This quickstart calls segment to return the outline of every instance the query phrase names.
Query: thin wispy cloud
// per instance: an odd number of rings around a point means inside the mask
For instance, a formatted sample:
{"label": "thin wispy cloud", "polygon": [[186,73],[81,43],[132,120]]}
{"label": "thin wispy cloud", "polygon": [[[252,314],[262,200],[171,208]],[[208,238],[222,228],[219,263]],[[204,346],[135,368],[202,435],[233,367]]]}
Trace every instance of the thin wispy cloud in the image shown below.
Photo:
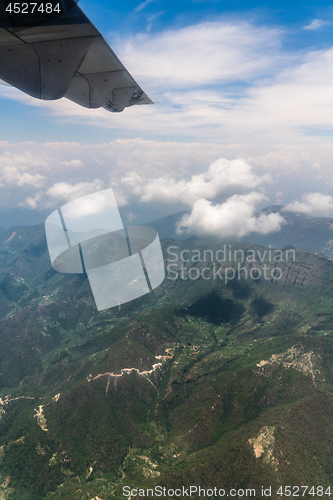
{"label": "thin wispy cloud", "polygon": [[152,86],[157,86],[166,89],[181,87],[197,88],[203,85],[213,85],[261,77],[276,71],[282,64],[282,57],[288,59],[288,55],[282,56],[280,50],[282,31],[274,28],[257,27],[245,22],[233,22],[215,21],[202,23],[178,29],[170,29],[154,34],[139,34],[129,39],[119,41],[116,48],[122,60],[141,81],[151,82]]}
{"label": "thin wispy cloud", "polygon": [[314,19],[310,24],[304,27],[304,29],[311,30],[316,30],[327,24],[328,23],[324,21],[319,19]]}
{"label": "thin wispy cloud", "polygon": [[143,10],[150,4],[154,2],[154,0],[145,0],[145,1],[140,3],[133,11],[133,13],[137,13],[142,11]]}

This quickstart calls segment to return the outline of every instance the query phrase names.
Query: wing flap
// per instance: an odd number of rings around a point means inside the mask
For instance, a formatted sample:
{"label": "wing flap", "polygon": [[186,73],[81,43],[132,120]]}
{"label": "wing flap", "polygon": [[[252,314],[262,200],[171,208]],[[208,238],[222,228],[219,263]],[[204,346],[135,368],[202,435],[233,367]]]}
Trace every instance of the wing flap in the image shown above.
{"label": "wing flap", "polygon": [[66,94],[67,98],[87,108],[98,108],[103,106],[110,93],[110,89],[113,89],[116,85],[123,71],[113,71],[115,72],[97,73],[86,75],[77,74]]}
{"label": "wing flap", "polygon": [[119,60],[112,50],[105,41],[101,35],[99,35],[94,42],[87,53],[85,58],[82,63],[78,71],[81,74],[106,73],[105,72],[124,70],[125,69],[123,65]]}
{"label": "wing flap", "polygon": [[41,94],[41,98],[47,100],[59,99],[65,95],[83,59],[94,39],[93,37],[81,38],[43,42],[33,44],[38,55],[40,64]]}
{"label": "wing flap", "polygon": [[113,89],[116,85],[123,72],[124,71],[112,71],[114,72],[101,73],[97,73],[89,75],[85,75],[85,79],[86,79],[89,85],[90,89],[90,108],[98,108],[103,106],[110,92],[110,89]]}
{"label": "wing flap", "polygon": [[40,98],[40,72],[38,56],[33,46],[25,44],[23,42],[13,45],[7,45],[0,50],[0,74],[2,79],[7,83],[15,87],[33,97]]}
{"label": "wing flap", "polygon": [[73,79],[70,86],[65,95],[65,97],[74,102],[86,108],[90,108],[90,93],[89,84],[85,78],[81,75],[77,73]]}

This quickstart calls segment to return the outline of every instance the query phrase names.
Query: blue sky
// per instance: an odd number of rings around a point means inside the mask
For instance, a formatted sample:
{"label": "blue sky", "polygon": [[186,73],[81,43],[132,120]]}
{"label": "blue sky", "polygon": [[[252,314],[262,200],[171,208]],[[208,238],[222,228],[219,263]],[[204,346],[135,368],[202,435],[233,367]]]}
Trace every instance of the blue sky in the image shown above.
{"label": "blue sky", "polygon": [[[241,227],[238,233],[251,230],[274,231],[283,222],[275,220],[259,221],[254,214],[259,207],[274,203],[288,204],[288,208],[319,216],[333,216],[332,147],[333,123],[333,6],[328,2],[263,2],[184,0],[180,2],[160,0],[110,2],[80,0],[80,6],[104,36],[130,72],[155,103],[151,106],[135,106],[119,114],[108,113],[104,110],[86,110],[65,99],[53,102],[39,101],[7,86],[0,87],[1,122],[0,127],[0,184],[2,206],[17,206],[49,210],[75,197],[112,186],[125,217],[130,221],[148,220],[184,209],[191,211],[192,219],[186,220],[191,228],[207,235],[221,231],[232,235],[232,227]],[[238,220],[225,214],[238,212]],[[225,224],[217,223],[222,217]]]}
{"label": "blue sky", "polygon": [[[286,58],[300,58],[308,52],[329,49],[332,43],[333,6],[328,2],[321,2],[317,4],[310,2],[256,2],[205,0],[191,0],[173,1],[157,0],[113,2],[80,0],[80,5],[115,50],[121,56],[124,43],[142,36],[147,35],[146,49],[150,41],[162,34],[169,31],[177,33],[183,29],[216,22],[236,24],[247,23],[254,29],[272,30],[279,54],[267,50],[267,57],[279,56]],[[18,131],[22,140],[66,140],[73,140],[83,142],[95,142],[106,141],[120,137],[136,137],[138,133],[147,138],[185,140],[194,138],[187,130],[171,138],[168,130],[163,130],[154,135],[154,130],[142,131],[126,126],[115,132],[105,131],[104,124],[92,135],[90,125],[84,126],[81,120],[57,119],[43,108],[33,107],[33,101],[23,108],[21,102],[9,101],[7,97],[1,101],[2,116],[6,119],[0,125],[1,138],[5,140],[17,140]],[[252,75],[240,72],[227,81],[217,78],[213,81],[197,82],[195,77],[189,82],[184,82],[184,89],[180,86],[179,90],[194,89],[215,89],[225,95],[237,98],[252,85],[266,76],[272,76],[272,68],[267,65],[266,71],[261,71]],[[161,90],[164,95],[168,90],[168,81],[157,92],[154,87],[151,92],[158,108],[161,98]],[[145,64],[149,64],[150,60],[141,59],[140,64],[140,76],[145,74]],[[308,133],[311,133],[311,124],[304,124]],[[24,124],[34,121],[34,127],[28,127]],[[125,61],[131,66],[130,54]],[[139,80],[138,74],[134,74],[135,79]],[[318,135],[318,130],[313,130],[314,134]],[[135,59],[135,53],[131,56]]]}

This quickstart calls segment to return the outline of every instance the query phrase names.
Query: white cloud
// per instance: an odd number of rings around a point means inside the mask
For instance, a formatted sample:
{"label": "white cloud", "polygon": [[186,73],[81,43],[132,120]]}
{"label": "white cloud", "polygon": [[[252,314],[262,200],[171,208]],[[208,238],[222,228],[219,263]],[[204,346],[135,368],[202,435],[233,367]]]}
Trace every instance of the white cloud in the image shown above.
{"label": "white cloud", "polygon": [[[113,48],[145,91],[157,102],[154,106],[134,106],[119,114],[111,114],[102,109],[94,110],[85,109],[65,99],[50,102],[34,99],[8,86],[0,88],[0,94],[8,99],[15,99],[26,105],[37,107],[40,124],[44,115],[51,114],[56,124],[78,123],[89,127],[93,143],[98,142],[98,129],[108,130],[111,137],[126,137],[103,144],[53,143],[45,144],[0,142],[0,189],[2,206],[15,206],[19,204],[36,208],[52,208],[78,197],[109,187],[114,187],[119,207],[129,204],[137,197],[150,209],[149,203],[169,203],[178,210],[177,203],[184,202],[194,207],[200,198],[206,201],[205,212],[214,214],[231,205],[219,204],[223,198],[239,195],[264,185],[271,196],[267,203],[295,200],[295,195],[287,195],[288,191],[318,192],[290,205],[306,213],[331,215],[330,199],[318,194],[333,185],[331,170],[333,150],[331,138],[333,131],[333,48],[315,51],[298,50],[285,52],[282,43],[286,33],[273,27],[259,27],[250,22],[234,20],[207,22],[182,28],[142,34],[128,39],[126,34]],[[324,21],[316,19],[306,29],[319,29]],[[245,229],[249,227],[249,217],[244,218]],[[275,219],[264,219],[260,222],[271,224]],[[265,174],[268,170],[271,175],[272,185]],[[208,202],[219,196],[214,206]],[[135,214],[133,206],[129,206],[129,213]],[[149,3],[144,1],[138,7],[143,8]],[[161,140],[144,140],[161,136]],[[228,162],[222,165],[221,156]],[[260,221],[253,215],[256,225]]]}
{"label": "white cloud", "polygon": [[284,207],[283,211],[299,212],[314,216],[321,217],[333,217],[333,197],[329,195],[325,195],[321,193],[309,193],[302,196],[302,202],[296,201],[289,204]]}
{"label": "white cloud", "polygon": [[12,186],[16,187],[29,186],[36,188],[40,188],[44,185],[46,178],[45,176],[35,172],[31,172],[31,170],[35,170],[46,166],[46,161],[42,158],[35,158],[29,154],[17,154],[10,152],[7,150],[0,157],[0,187]]}
{"label": "white cloud", "polygon": [[213,199],[220,195],[228,195],[239,192],[244,192],[257,187],[261,184],[270,180],[270,176],[266,175],[261,178],[252,173],[252,167],[246,163],[244,159],[228,160],[221,158],[210,164],[206,172],[192,176],[189,181],[183,180],[177,180],[169,176],[165,176],[153,179],[148,182],[141,179],[139,175],[134,173],[127,177],[122,179],[123,184],[131,186],[134,193],[140,196],[140,201],[145,202],[158,201],[166,203],[181,203],[189,205],[193,205],[198,198]]}
{"label": "white cloud", "polygon": [[[139,173],[142,184],[167,173],[177,181],[183,176],[191,179],[191,174],[202,171],[202,165],[208,164],[223,155],[234,157],[239,145],[228,146],[216,144],[162,142],[134,139],[132,140],[118,140],[108,143],[85,145],[74,143],[59,142],[40,144],[31,142],[12,144],[0,141],[0,206],[17,206],[26,203],[33,208],[56,208],[60,203],[69,201],[73,195],[80,196],[109,187],[114,188],[118,206],[125,206],[129,195],[133,193],[133,187],[127,188],[120,182],[124,176],[128,177],[130,172]],[[37,197],[37,189],[44,188]],[[245,146],[244,152],[249,148]]]}
{"label": "white cloud", "polygon": [[103,189],[103,183],[100,179],[96,179],[92,182],[81,182],[74,184],[67,182],[57,182],[55,183],[45,191],[39,191],[32,196],[28,196],[25,201],[20,203],[19,206],[26,207],[34,209],[39,208],[51,208],[74,200]]}
{"label": "white cloud", "polygon": [[310,24],[304,27],[304,29],[311,30],[315,30],[322,27],[324,25],[328,23],[324,21],[319,19],[314,19]]}
{"label": "white cloud", "polygon": [[66,167],[69,168],[80,168],[84,167],[84,165],[82,161],[77,159],[74,159],[70,161],[64,161],[60,162],[61,165]]}
{"label": "white cloud", "polygon": [[51,187],[47,190],[46,194],[52,198],[56,199],[60,201],[64,201],[68,202],[86,195],[93,193],[102,189],[103,187],[103,183],[100,179],[96,179],[92,182],[81,182],[74,185],[67,182],[60,182],[56,183]]}
{"label": "white cloud", "polygon": [[254,127],[258,129],[258,123],[261,119],[261,127],[272,126],[272,121],[276,120],[277,128],[283,126],[288,130],[295,127],[332,127],[333,93],[332,87],[333,75],[333,48],[325,51],[311,52],[306,55],[303,63],[291,69],[286,70],[278,75],[272,82],[251,89],[247,98],[243,101],[250,113],[246,113],[246,120],[251,116],[254,122]]}
{"label": "white cloud", "polygon": [[134,106],[116,115],[107,112],[103,109],[94,110],[81,107],[65,99],[57,101],[39,101],[9,87],[1,87],[0,94],[32,106],[36,106],[66,122],[114,130],[126,137],[131,137],[139,131],[144,138],[161,137],[171,140],[182,138],[213,142],[243,142],[259,144],[270,140],[270,144],[300,142],[306,136],[329,135],[333,128],[333,49],[314,51],[283,51],[280,44],[286,34],[272,27],[259,27],[249,22],[231,21],[227,22],[215,21],[157,33],[145,33],[131,39],[119,39],[114,49],[142,87],[157,104],[150,106]]}
{"label": "white cloud", "polygon": [[[37,192],[34,196],[30,196],[26,198],[25,202],[18,204],[23,207],[26,206],[30,208],[50,208],[82,198],[89,194],[96,193],[96,196],[93,201],[93,206],[89,198],[83,208],[80,205],[81,216],[86,209],[88,214],[93,214],[95,209],[97,213],[104,208],[102,204],[105,200],[104,198],[98,196],[98,192],[106,188],[104,182],[99,179],[96,179],[92,182],[81,182],[74,184],[67,182],[58,182],[53,184],[46,192],[42,191]],[[114,192],[118,208],[127,205],[127,198],[121,193],[116,188]]]}
{"label": "white cloud", "polygon": [[178,29],[169,29],[161,33],[147,34],[140,34],[132,38],[118,42],[115,49],[126,66],[135,77],[141,81],[150,82],[153,87],[162,85],[167,88],[182,86],[197,87],[201,85],[212,84],[237,80],[246,80],[255,76],[267,74],[268,69],[279,63],[281,57],[278,52],[281,36],[281,31],[273,28],[257,27],[245,22],[235,22],[216,21],[202,23]]}
{"label": "white cloud", "polygon": [[32,175],[27,172],[20,173],[16,167],[12,166],[8,166],[0,168],[0,175],[1,183],[8,185],[15,185],[20,187],[24,185],[28,185],[32,186],[36,188],[42,187],[46,178],[46,177],[39,174]]}
{"label": "white cloud", "polygon": [[99,215],[100,216],[107,216],[114,207],[114,202],[113,198],[108,191],[102,191],[98,192],[94,192],[89,196],[81,196],[75,199],[75,203],[69,203],[66,207],[66,217],[68,217],[75,221],[75,219],[82,219],[82,217],[93,216]]}
{"label": "white cloud", "polygon": [[155,0],[146,0],[142,2],[134,9],[134,11],[132,12],[137,13],[143,10],[150,4]]}
{"label": "white cloud", "polygon": [[[193,142],[189,143],[149,141],[138,138],[88,145],[60,142],[41,144],[31,142],[12,144],[0,141],[0,168],[14,167],[16,171],[6,171],[0,183],[0,206],[17,206],[25,203],[37,209],[55,208],[70,200],[71,195],[79,196],[110,187],[114,189],[119,207],[135,201],[136,207],[129,207],[130,212],[138,209],[137,200],[144,196],[152,201],[144,204],[146,220],[157,218],[155,211],[149,216],[150,203],[158,203],[166,214],[183,208],[176,203],[184,200],[191,204],[198,198],[212,199],[216,195],[224,198],[235,194],[265,186],[266,194],[270,196],[270,203],[276,203],[276,193],[280,191],[279,203],[284,204],[295,199],[295,195],[287,194],[296,188],[304,192],[314,191],[324,192],[330,185],[333,189],[332,166],[333,144],[320,138],[308,138],[301,143],[272,146],[268,144],[214,143]],[[206,168],[210,164],[218,165],[215,170]],[[20,176],[25,173],[32,177],[17,178],[17,172]],[[225,165],[216,160],[222,157],[226,159]],[[269,171],[272,181],[267,176]]]}
{"label": "white cloud", "polygon": [[281,225],[285,222],[280,213],[262,214],[258,216],[254,215],[256,205],[265,199],[264,195],[260,193],[252,192],[245,195],[235,195],[231,197],[223,204],[213,205],[210,201],[203,199],[197,200],[193,206],[191,214],[183,216],[181,220],[177,223],[177,232],[180,233],[190,231],[202,236],[212,236],[224,238],[242,237],[254,232],[266,234],[280,230]]}
{"label": "white cloud", "polygon": [[37,192],[35,195],[27,197],[24,202],[19,202],[18,205],[19,207],[26,208],[24,207],[31,209],[35,210],[35,209],[39,208],[40,203],[42,200],[42,192]]}

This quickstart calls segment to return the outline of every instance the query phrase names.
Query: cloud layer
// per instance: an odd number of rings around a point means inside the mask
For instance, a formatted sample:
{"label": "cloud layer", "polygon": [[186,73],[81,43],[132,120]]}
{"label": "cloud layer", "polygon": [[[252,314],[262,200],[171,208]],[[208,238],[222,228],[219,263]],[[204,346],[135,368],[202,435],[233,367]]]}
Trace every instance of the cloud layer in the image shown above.
{"label": "cloud layer", "polygon": [[166,203],[182,203],[186,205],[193,205],[198,198],[213,199],[220,195],[225,195],[240,192],[244,192],[257,187],[263,183],[270,180],[269,174],[259,178],[252,171],[252,167],[246,163],[244,159],[229,160],[221,158],[210,164],[207,171],[196,175],[193,175],[189,181],[182,179],[177,181],[174,177],[166,176],[156,178],[147,182],[146,179],[142,180],[138,174],[123,178],[121,181],[124,185],[132,187],[134,193],[140,196],[140,202],[158,201]]}
{"label": "cloud layer", "polygon": [[[181,210],[186,206],[192,206],[197,199],[202,198],[219,203],[231,196],[265,188],[268,204],[289,204],[305,192],[324,192],[333,187],[331,171],[331,160],[333,153],[333,146],[330,141],[310,141],[294,145],[282,144],[276,146],[251,144],[185,143],[149,141],[141,139],[129,139],[94,145],[58,142],[43,144],[29,142],[13,144],[0,141],[0,207],[25,206],[38,209],[52,209],[77,197],[113,186],[119,206],[130,206],[135,200],[136,208],[128,210],[132,211],[144,207],[146,221],[159,217],[153,210],[149,216],[149,207],[158,205],[165,215]],[[301,194],[293,193],[296,187]]]}

